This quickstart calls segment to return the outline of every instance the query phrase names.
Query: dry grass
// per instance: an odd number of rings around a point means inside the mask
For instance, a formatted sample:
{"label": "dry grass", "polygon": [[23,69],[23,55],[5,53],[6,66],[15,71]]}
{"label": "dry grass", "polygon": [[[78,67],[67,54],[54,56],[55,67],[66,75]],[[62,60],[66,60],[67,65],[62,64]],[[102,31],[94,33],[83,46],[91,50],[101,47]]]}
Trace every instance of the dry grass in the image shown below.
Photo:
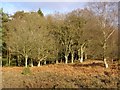
{"label": "dry grass", "polygon": [[90,60],[88,60],[82,64],[78,63],[74,64],[62,64],[46,65],[39,67],[30,67],[30,69],[32,73],[27,75],[25,75],[21,74],[24,68],[25,67],[4,67],[2,68],[3,74],[3,87],[8,88],[23,88],[27,87],[32,88],[82,88],[87,87],[92,88],[117,88],[119,85],[118,68],[117,63],[115,64],[110,64],[110,68],[106,69],[105,70],[104,65],[102,61]]}

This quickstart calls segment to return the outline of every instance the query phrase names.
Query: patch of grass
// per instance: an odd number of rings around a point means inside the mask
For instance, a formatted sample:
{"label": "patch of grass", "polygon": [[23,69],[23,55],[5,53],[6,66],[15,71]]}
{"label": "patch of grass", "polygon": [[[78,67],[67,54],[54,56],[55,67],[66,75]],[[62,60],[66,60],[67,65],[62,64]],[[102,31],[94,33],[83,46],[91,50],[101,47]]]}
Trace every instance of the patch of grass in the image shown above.
{"label": "patch of grass", "polygon": [[22,72],[21,74],[26,75],[31,74],[30,68],[29,67],[25,67]]}

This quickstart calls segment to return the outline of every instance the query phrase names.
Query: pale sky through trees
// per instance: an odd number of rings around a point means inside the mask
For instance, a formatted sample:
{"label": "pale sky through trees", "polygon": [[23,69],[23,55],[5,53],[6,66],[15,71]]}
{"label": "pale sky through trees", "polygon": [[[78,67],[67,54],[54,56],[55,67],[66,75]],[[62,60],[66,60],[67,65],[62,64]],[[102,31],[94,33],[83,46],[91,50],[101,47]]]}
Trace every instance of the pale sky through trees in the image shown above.
{"label": "pale sky through trees", "polygon": [[17,11],[23,11],[21,10],[28,11],[37,11],[40,7],[41,9],[45,15],[48,14],[53,14],[55,12],[66,13],[75,9],[80,8],[84,8],[84,7],[86,3],[87,2],[4,2],[0,3],[0,8],[2,7],[5,13],[12,14],[13,14]]}

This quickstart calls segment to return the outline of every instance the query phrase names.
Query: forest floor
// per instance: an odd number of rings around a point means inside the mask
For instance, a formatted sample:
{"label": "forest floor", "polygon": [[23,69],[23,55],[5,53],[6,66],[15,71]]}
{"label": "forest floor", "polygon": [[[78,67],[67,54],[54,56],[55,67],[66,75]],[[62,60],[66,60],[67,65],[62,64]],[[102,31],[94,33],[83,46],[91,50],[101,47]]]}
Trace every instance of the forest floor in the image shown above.
{"label": "forest floor", "polygon": [[72,64],[61,64],[63,63],[57,64],[53,64],[45,65],[38,67],[29,67],[30,71],[30,73],[26,75],[22,74],[22,73],[25,68],[23,67],[3,67],[2,70],[2,80],[3,88],[117,88],[119,87],[120,89],[120,80],[118,76],[118,65],[116,62],[109,64],[110,67],[106,69],[104,66],[104,63],[101,61],[91,60],[87,60],[82,64],[78,63]]}

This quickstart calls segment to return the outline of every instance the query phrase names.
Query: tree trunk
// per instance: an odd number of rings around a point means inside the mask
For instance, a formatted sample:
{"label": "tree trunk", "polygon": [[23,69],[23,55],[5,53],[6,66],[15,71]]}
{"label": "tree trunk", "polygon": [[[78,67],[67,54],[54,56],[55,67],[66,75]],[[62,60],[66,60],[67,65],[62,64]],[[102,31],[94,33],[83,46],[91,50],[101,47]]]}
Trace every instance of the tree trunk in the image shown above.
{"label": "tree trunk", "polygon": [[74,59],[74,53],[72,53],[71,56],[71,63],[73,63]]}
{"label": "tree trunk", "polygon": [[46,59],[44,62],[44,65],[46,65]]}
{"label": "tree trunk", "polygon": [[108,64],[107,63],[106,58],[104,58],[105,67],[108,68]]}
{"label": "tree trunk", "polygon": [[41,66],[40,61],[40,59],[37,66],[40,67]]}
{"label": "tree trunk", "polygon": [[16,66],[18,66],[18,59],[16,59]]}
{"label": "tree trunk", "polygon": [[83,47],[81,47],[81,56],[80,61],[82,64],[84,55]]}
{"label": "tree trunk", "polygon": [[104,43],[103,48],[104,57],[103,55],[105,66],[107,69],[108,67],[108,65],[106,59],[106,54],[107,44],[105,39]]}
{"label": "tree trunk", "polygon": [[56,60],[56,64],[58,64],[58,60]]}
{"label": "tree trunk", "polygon": [[7,49],[7,63],[5,64],[9,65],[9,53]]}
{"label": "tree trunk", "polygon": [[81,54],[80,62],[82,63],[83,61],[83,54]]}
{"label": "tree trunk", "polygon": [[16,65],[19,66],[20,66],[19,63],[20,65],[19,60],[20,62],[19,58],[19,55],[17,55]]}
{"label": "tree trunk", "polygon": [[65,55],[65,64],[69,63],[68,62],[68,57],[69,56]]}
{"label": "tree trunk", "polygon": [[60,63],[62,63],[62,59],[61,58]]}
{"label": "tree trunk", "polygon": [[28,57],[26,54],[25,59],[25,67],[27,67],[27,63]]}
{"label": "tree trunk", "polygon": [[[103,48],[103,57],[106,69],[107,68],[108,68],[107,60],[106,58],[107,56],[106,55],[107,43],[105,38]],[[105,37],[105,36],[104,35],[104,37]]]}
{"label": "tree trunk", "polygon": [[7,53],[7,57],[8,63],[7,63],[9,67],[10,65],[10,53],[8,48]]}
{"label": "tree trunk", "polygon": [[85,59],[87,59],[87,54],[85,52]]}
{"label": "tree trunk", "polygon": [[10,62],[11,56],[10,52],[7,54],[9,55],[8,58],[8,64],[10,67],[11,60]]}
{"label": "tree trunk", "polygon": [[33,60],[31,58],[31,67],[33,67]]}
{"label": "tree trunk", "polygon": [[80,52],[80,48],[78,51],[78,60],[80,60],[80,54],[81,56]]}

